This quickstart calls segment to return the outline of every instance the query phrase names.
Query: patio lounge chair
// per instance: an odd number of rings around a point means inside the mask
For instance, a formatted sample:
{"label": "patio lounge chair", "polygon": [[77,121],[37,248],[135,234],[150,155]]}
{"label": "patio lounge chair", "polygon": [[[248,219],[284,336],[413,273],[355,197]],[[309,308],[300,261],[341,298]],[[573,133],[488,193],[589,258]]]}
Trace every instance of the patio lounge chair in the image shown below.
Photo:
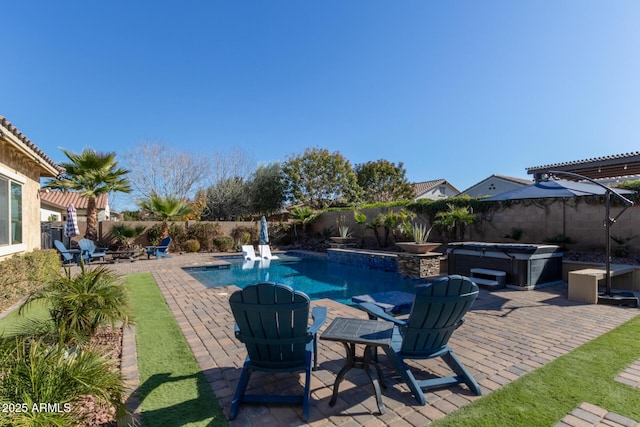
{"label": "patio lounge chair", "polygon": [[88,262],[90,262],[94,259],[101,259],[102,261],[106,261],[106,248],[97,248],[92,240],[88,239],[82,239],[78,241],[78,245],[82,253],[82,257]]}
{"label": "patio lounge chair", "polygon": [[270,246],[267,244],[262,244],[264,245],[259,245],[259,248],[260,258],[265,259],[278,259],[278,256],[274,255],[271,254]]}
{"label": "patio lounge chair", "polygon": [[55,239],[54,244],[56,249],[59,253],[61,257],[63,264],[75,263],[79,263],[79,256],[81,252],[78,250],[73,250],[67,249],[61,241]]}
{"label": "patio lounge chair", "polygon": [[166,237],[162,239],[159,245],[153,246],[146,246],[146,251],[148,259],[153,255],[157,258],[156,259],[163,257],[172,258],[168,253],[169,247],[172,241],[171,237]]}
{"label": "patio lounge chair", "polygon": [[[236,322],[235,329],[235,337],[245,344],[248,354],[243,366],[235,394],[232,401],[229,415],[232,420],[237,416],[240,403],[303,404],[302,419],[307,422],[309,411],[310,388],[312,364],[317,368],[317,332],[326,320],[327,311],[325,307],[316,307],[312,309],[313,324],[308,328],[310,300],[307,295],[299,291],[295,291],[289,286],[266,282],[247,286],[243,289],[235,292],[230,296],[230,306]],[[254,370],[275,373],[305,371],[304,395],[262,394],[246,395],[245,392],[251,375]]]}
{"label": "patio lounge chair", "polygon": [[242,255],[244,260],[255,261],[260,259],[260,258],[256,256],[255,251],[253,245],[242,245]]}
{"label": "patio lounge chair", "polygon": [[[426,402],[423,391],[464,382],[475,395],[481,395],[481,390],[477,382],[461,363],[447,343],[452,334],[464,321],[464,316],[478,295],[479,291],[477,285],[464,276],[452,275],[437,280],[417,289],[410,315],[406,320],[400,320],[388,314],[380,307],[372,303],[361,303],[360,307],[366,311],[371,318],[390,321],[396,323],[391,347],[385,348],[386,354],[419,403],[423,406]],[[409,359],[430,359],[440,356],[457,375],[417,381],[405,361]]]}

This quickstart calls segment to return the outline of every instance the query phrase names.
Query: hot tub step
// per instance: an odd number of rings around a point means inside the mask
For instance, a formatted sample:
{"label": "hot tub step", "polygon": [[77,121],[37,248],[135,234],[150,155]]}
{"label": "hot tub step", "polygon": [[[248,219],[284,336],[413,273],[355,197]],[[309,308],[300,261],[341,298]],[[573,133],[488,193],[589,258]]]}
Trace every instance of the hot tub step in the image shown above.
{"label": "hot tub step", "polygon": [[505,288],[505,284],[501,284],[497,281],[496,280],[484,279],[476,277],[471,277],[469,278],[479,286],[485,287],[489,290],[495,290]]}
{"label": "hot tub step", "polygon": [[480,286],[480,285],[485,286],[490,290],[504,288],[506,284],[506,272],[502,271],[486,269],[482,268],[471,268],[470,271],[471,275],[470,279]]}

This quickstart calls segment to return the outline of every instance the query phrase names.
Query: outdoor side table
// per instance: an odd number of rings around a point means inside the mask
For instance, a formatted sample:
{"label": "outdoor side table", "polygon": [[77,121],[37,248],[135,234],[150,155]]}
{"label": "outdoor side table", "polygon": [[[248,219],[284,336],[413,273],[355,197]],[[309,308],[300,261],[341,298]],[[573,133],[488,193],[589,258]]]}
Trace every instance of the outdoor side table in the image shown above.
{"label": "outdoor side table", "polygon": [[[380,384],[385,388],[381,370],[375,358],[372,359],[377,347],[390,347],[393,330],[393,323],[385,321],[342,318],[335,318],[319,338],[325,340],[340,342],[344,345],[346,352],[346,362],[337,375],[331,400],[329,405],[334,406],[338,396],[339,385],[344,379],[345,374],[352,368],[363,369],[373,385],[380,414],[384,414],[385,410],[382,400]],[[363,356],[356,356],[356,344],[365,344]],[[378,376],[372,376],[370,368],[372,364],[375,368]]]}

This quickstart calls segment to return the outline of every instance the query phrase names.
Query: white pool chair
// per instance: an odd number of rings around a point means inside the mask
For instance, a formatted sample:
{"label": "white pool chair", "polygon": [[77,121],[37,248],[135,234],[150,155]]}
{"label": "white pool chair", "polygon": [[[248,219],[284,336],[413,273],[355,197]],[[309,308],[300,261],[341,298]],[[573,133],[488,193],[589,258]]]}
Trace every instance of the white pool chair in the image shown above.
{"label": "white pool chair", "polygon": [[264,245],[259,245],[259,248],[260,258],[265,259],[270,259],[268,260],[274,259],[278,259],[278,256],[270,254],[272,253],[268,244],[262,244]]}
{"label": "white pool chair", "polygon": [[251,245],[243,245],[242,247],[242,251],[243,259],[253,261],[259,260],[260,258],[256,256],[256,254],[253,246]]}

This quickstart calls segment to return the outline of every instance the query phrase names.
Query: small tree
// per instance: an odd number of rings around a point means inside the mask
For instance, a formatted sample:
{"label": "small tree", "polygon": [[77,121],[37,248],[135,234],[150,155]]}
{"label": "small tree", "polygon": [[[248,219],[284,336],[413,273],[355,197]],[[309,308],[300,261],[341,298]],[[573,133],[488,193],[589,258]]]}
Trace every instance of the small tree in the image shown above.
{"label": "small tree", "polygon": [[285,190],[286,190],[283,171],[279,163],[271,163],[271,164],[259,166],[253,175],[251,180],[248,185],[250,197],[249,201],[251,214],[268,216],[279,212],[284,204],[285,200]]}
{"label": "small tree", "polygon": [[143,200],[139,202],[139,206],[145,211],[153,217],[162,221],[161,238],[167,237],[169,225],[168,222],[171,220],[180,220],[192,212],[193,208],[186,202],[170,197],[161,197],[154,194],[147,200]]}
{"label": "small tree", "polygon": [[115,153],[99,153],[92,149],[86,148],[82,153],[78,154],[62,149],[69,161],[59,163],[65,170],[64,174],[54,180],[50,181],[43,187],[65,191],[77,191],[88,199],[87,212],[87,229],[84,237],[96,241],[97,237],[97,227],[98,221],[96,200],[98,196],[112,192],[120,192],[127,193],[131,192],[130,181],[125,177],[130,171],[119,167],[115,157]]}
{"label": "small tree", "polygon": [[307,225],[314,221],[318,216],[309,206],[303,206],[294,208],[291,212],[291,217],[295,220],[294,224],[294,233],[297,238],[297,230],[295,224],[298,223],[302,225],[302,231],[303,237],[306,237],[306,229]]}
{"label": "small tree", "polygon": [[408,181],[406,177],[406,171],[401,161],[397,166],[393,163],[383,159],[356,165],[355,170],[357,181],[363,193],[362,198],[365,203],[388,202],[398,200],[411,200],[414,196],[414,190],[412,185]]}
{"label": "small tree", "polygon": [[116,275],[103,266],[92,269],[85,269],[84,264],[80,263],[81,271],[77,276],[72,276],[69,269],[43,288],[32,293],[20,307],[19,313],[23,313],[25,309],[37,301],[45,301],[49,307],[50,314],[55,326],[55,330],[59,345],[82,344],[88,341],[100,326],[122,322],[126,325],[132,321],[132,314],[127,291]]}
{"label": "small tree", "polygon": [[433,226],[441,232],[446,248],[451,239],[458,240],[463,240],[467,225],[468,225],[474,222],[476,218],[475,214],[471,213],[467,207],[457,207],[452,204],[448,204],[448,210],[437,214]]}
{"label": "small tree", "polygon": [[288,198],[293,203],[301,203],[316,209],[323,209],[337,202],[352,202],[356,200],[360,191],[355,174],[349,162],[339,152],[331,153],[326,149],[313,148],[305,150],[302,155],[292,156],[284,163],[282,168],[284,172]]}

